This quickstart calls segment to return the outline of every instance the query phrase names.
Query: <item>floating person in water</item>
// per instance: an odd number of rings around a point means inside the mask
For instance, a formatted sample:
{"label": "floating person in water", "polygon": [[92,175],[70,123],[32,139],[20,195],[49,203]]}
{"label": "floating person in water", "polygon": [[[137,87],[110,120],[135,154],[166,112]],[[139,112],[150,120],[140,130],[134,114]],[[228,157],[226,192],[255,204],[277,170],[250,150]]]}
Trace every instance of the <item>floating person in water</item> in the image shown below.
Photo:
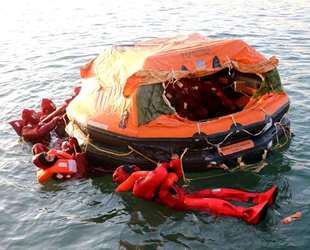
{"label": "floating person in water", "polygon": [[[44,123],[39,122],[39,118],[35,111],[31,110],[25,109],[22,114],[22,118],[23,118],[22,122],[14,121],[10,123],[13,127],[17,133],[18,135],[22,136],[25,141],[30,141],[34,143],[48,139],[45,137],[49,136],[49,133],[56,128],[60,120],[59,116],[54,117],[50,122]],[[15,129],[16,126],[19,129]]]}
{"label": "floating person in water", "polygon": [[22,119],[14,120],[9,123],[13,128],[18,135],[23,137],[24,140],[33,142],[34,144],[38,142],[43,142],[47,145],[49,140],[48,136],[51,131],[55,130],[56,134],[61,137],[66,134],[64,130],[65,126],[64,120],[60,119],[66,112],[66,108],[75,97],[79,94],[81,90],[80,86],[74,88],[74,94],[71,98],[66,100],[64,104],[58,109],[56,107],[52,100],[46,98],[42,98],[40,106],[42,111],[35,112],[34,110],[24,109],[22,112]]}
{"label": "floating person in water", "polygon": [[[243,219],[252,224],[256,224],[265,219],[268,210],[268,206],[272,206],[276,198],[278,191],[277,185],[265,193],[253,193],[237,190],[224,188],[208,190],[202,190],[187,194],[185,190],[179,187],[176,183],[183,175],[180,162],[180,159],[175,159],[168,163],[162,163],[153,171],[141,171],[139,167],[135,166],[123,165],[117,168],[113,175],[114,181],[120,184],[115,191],[120,192],[128,191],[133,188],[133,194],[143,199],[161,204],[177,210],[190,210],[192,209],[201,210],[213,215],[219,216],[238,217]],[[225,199],[245,202],[258,203],[258,205],[247,208],[234,206]]]}
{"label": "floating person in water", "polygon": [[[61,151],[66,153],[72,155],[76,153],[82,153],[82,150],[80,146],[79,145],[78,140],[74,137],[69,137],[68,141],[64,141],[59,143],[60,144],[59,147],[61,150]],[[43,152],[48,152],[49,150],[47,146],[41,143],[36,143],[32,148],[33,155],[35,155],[39,154]]]}
{"label": "floating person in water", "polygon": [[49,115],[55,111],[57,110],[56,106],[52,100],[45,98],[44,97],[41,101],[40,108],[41,106],[41,111],[42,115],[40,117],[41,122],[43,120]]}
{"label": "floating person in water", "polygon": [[[60,117],[56,114],[53,116],[49,116],[56,111],[56,107],[52,100],[44,98],[41,102],[41,111],[37,112],[33,110],[28,109],[24,109],[21,114],[22,120],[16,120],[9,122],[9,123],[20,137],[21,135],[25,141],[30,141],[34,143],[42,141],[46,141],[50,138],[47,138],[50,132],[60,125],[61,121]],[[49,118],[48,120],[45,118]]]}
{"label": "floating person in water", "polygon": [[34,156],[33,161],[37,168],[37,178],[40,183],[50,178],[53,178],[57,180],[65,180],[72,179],[87,178],[87,172],[88,164],[86,160],[85,153],[78,153],[73,155],[63,152],[55,150],[50,150],[47,152],[43,152]]}
{"label": "floating person in water", "polygon": [[86,159],[86,156],[84,152],[82,152],[77,140],[75,137],[70,137],[68,141],[63,148],[66,151],[48,150],[47,147],[40,143],[35,144],[32,149],[35,156],[33,158],[33,162],[37,169],[37,178],[40,183],[48,179],[52,178],[56,180],[67,180],[98,177],[106,175],[108,173],[113,173],[112,169],[100,168],[90,168]]}

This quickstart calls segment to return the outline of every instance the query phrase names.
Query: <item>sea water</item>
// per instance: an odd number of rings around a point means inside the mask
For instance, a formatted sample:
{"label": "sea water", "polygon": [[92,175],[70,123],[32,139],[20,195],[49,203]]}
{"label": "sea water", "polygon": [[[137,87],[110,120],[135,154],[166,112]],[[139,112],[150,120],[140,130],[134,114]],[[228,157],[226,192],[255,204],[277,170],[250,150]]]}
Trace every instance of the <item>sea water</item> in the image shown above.
{"label": "sea water", "polygon": [[[1,2],[0,15],[0,166],[0,249],[236,249],[309,249],[310,243],[309,235],[310,197],[309,97],[310,59],[310,2],[305,0],[295,1],[242,1],[163,0],[151,1],[136,0],[128,1],[68,1],[11,1]],[[31,144],[20,139],[7,122],[20,118],[23,108],[39,110],[41,98],[51,98],[58,107],[73,94],[73,88],[82,84],[78,69],[113,44],[126,44],[153,38],[196,32],[212,39],[242,39],[268,58],[274,55],[280,60],[278,67],[284,87],[291,100],[290,118],[292,131],[295,135],[289,144],[274,152],[266,161],[266,166],[258,173],[244,172],[222,175],[222,171],[214,171],[204,174],[186,174],[189,178],[207,177],[190,183],[195,190],[210,188],[227,187],[247,190],[253,192],[262,192],[276,185],[280,186],[278,198],[264,222],[254,226],[238,218],[215,217],[196,211],[180,212],[134,197],[132,193],[115,193],[116,186],[110,175],[101,178],[78,180],[64,182],[48,181],[43,184],[37,183],[35,169],[31,161]],[[283,218],[298,211],[304,213],[300,219],[285,225],[279,223]]]}

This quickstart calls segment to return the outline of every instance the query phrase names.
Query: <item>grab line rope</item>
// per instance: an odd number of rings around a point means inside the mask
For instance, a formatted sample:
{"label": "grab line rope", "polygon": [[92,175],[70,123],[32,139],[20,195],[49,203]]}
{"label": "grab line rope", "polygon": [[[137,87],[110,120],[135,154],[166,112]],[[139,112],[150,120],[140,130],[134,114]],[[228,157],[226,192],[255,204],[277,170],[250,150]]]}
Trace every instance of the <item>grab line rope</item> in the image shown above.
{"label": "grab line rope", "polygon": [[141,153],[134,149],[130,146],[128,144],[128,148],[132,150],[132,152],[135,152],[143,157],[148,160],[152,162],[157,165],[158,165],[158,162],[155,161],[149,158]]}
{"label": "grab line rope", "polygon": [[287,133],[285,129],[282,124],[279,124],[281,129],[282,129],[285,136],[286,140],[283,144],[279,143],[279,139],[278,142],[275,146],[274,145],[271,149],[272,152],[274,150],[280,148],[284,146],[288,143],[289,139],[289,136],[288,138]]}
{"label": "grab line rope", "polygon": [[279,122],[274,123],[274,126],[279,125],[280,127],[283,131],[284,135],[286,139],[286,140],[283,144],[279,143],[278,135],[277,138],[277,144],[273,146],[270,150],[271,151],[276,150],[274,149],[282,148],[284,146],[288,143],[289,139],[291,136],[291,132],[289,129],[289,136],[286,134],[288,133],[284,127],[281,123],[285,116],[287,115],[288,111],[283,115],[283,116]]}
{"label": "grab line rope", "polygon": [[185,154],[188,150],[188,148],[185,148],[183,153],[182,154],[180,158],[181,170],[182,170],[183,178],[184,183],[188,185],[190,182],[190,180],[188,179],[186,179],[183,167],[183,165],[182,161]]}
{"label": "grab line rope", "polygon": [[[211,143],[207,138],[205,138],[206,142],[210,145],[214,147],[218,147],[226,141],[234,132],[230,132],[222,141],[216,144]],[[240,130],[252,136],[257,136],[264,132],[266,128],[268,125],[268,123],[266,123],[262,130],[259,132],[255,134],[254,134],[247,130],[243,128],[244,129]],[[263,108],[255,106],[256,107],[254,107],[250,109],[246,109],[249,110],[257,108],[260,109],[267,115],[266,111]],[[235,126],[237,126],[237,124],[233,116],[234,115],[230,115],[230,116],[232,119]],[[282,117],[281,122],[283,118],[286,114]],[[240,132],[239,129],[238,132]]]}
{"label": "grab line rope", "polygon": [[105,150],[101,149],[90,142],[89,141],[89,135],[87,135],[87,141],[84,152],[86,152],[88,143],[90,145],[99,151],[102,152],[113,155],[123,157],[121,156],[126,156],[130,154],[135,150],[131,149],[131,151],[126,153],[120,154]]}
{"label": "grab line rope", "polygon": [[[188,179],[190,181],[194,181],[199,180],[212,178],[216,177],[231,174],[229,173],[224,173],[222,174],[214,175],[210,176],[200,177],[196,178]],[[241,171],[239,170],[235,171],[234,173],[238,171]]]}
{"label": "grab line rope", "polygon": [[[249,170],[253,169],[253,166],[250,165],[243,168],[242,168],[239,166],[235,168],[232,170],[227,169],[220,167],[222,169],[228,172],[224,173],[221,174],[208,176],[189,179],[187,180],[192,181],[193,181],[205,179],[213,178],[226,175],[235,173],[241,171],[246,171],[248,168]],[[253,170],[252,171],[253,173],[257,173],[261,170],[262,166],[262,162],[260,165]],[[265,166],[264,164],[263,168]],[[262,161],[263,163],[263,160]],[[256,171],[257,170],[259,171]]]}
{"label": "grab line rope", "polygon": [[63,120],[65,124],[65,127],[67,127],[67,123],[65,117],[67,114],[66,112],[60,119],[64,119]]}
{"label": "grab line rope", "polygon": [[158,165],[158,163],[144,155],[130,146],[129,144],[128,147],[130,150],[129,152],[120,154],[105,150],[101,149],[93,144],[89,141],[89,133],[86,138],[86,143],[84,151],[85,153],[87,150],[88,143],[90,145],[99,151],[102,152],[113,155],[123,157],[129,155],[133,152],[134,152],[140,155],[146,159],[152,162],[157,165]]}

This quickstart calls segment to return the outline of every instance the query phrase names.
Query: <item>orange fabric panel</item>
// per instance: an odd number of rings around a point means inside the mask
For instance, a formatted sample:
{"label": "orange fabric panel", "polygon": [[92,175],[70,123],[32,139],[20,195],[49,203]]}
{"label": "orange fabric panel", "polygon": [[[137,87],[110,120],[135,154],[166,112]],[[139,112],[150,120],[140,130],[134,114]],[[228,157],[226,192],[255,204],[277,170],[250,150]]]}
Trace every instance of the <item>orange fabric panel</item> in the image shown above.
{"label": "orange fabric panel", "polygon": [[251,47],[241,40],[205,40],[204,38],[203,43],[195,40],[188,41],[186,40],[182,43],[172,43],[168,45],[160,51],[146,58],[143,63],[142,69],[147,70],[159,70],[170,71],[171,69],[176,70],[180,70],[184,64],[188,70],[193,70],[197,68],[197,62],[204,61],[204,63],[199,65],[204,68],[212,68],[213,59],[215,55],[220,59],[220,63],[222,64],[229,60],[232,61],[237,61],[243,64],[256,64],[267,59]]}
{"label": "orange fabric panel", "polygon": [[[150,83],[149,78],[153,78],[153,83],[162,81],[163,76],[159,77],[155,74],[163,72],[167,79],[170,71],[181,71],[182,65],[186,66],[190,70],[185,74],[197,74],[197,77],[209,74],[220,69],[212,69],[212,63],[214,56],[218,57],[223,67],[227,67],[232,64],[238,69],[248,71],[264,73],[275,67],[278,63],[276,58],[272,58],[271,62],[250,46],[241,40],[235,39],[212,40],[204,37],[196,33],[186,35],[167,38],[154,39],[147,41],[135,44],[135,46],[113,46],[80,69],[82,78],[89,78],[97,76],[102,87],[109,87],[126,84],[126,88],[130,88],[137,84]],[[140,75],[134,76],[138,71],[144,72],[143,76]],[[254,66],[262,63],[266,65]],[[127,90],[124,96],[128,96]],[[193,75],[186,78],[195,77]]]}
{"label": "orange fabric panel", "polygon": [[91,78],[95,76],[96,76],[94,69],[94,61],[95,61],[97,57],[96,58],[89,62],[82,68],[80,68],[80,69],[81,78],[88,79],[86,78]]}

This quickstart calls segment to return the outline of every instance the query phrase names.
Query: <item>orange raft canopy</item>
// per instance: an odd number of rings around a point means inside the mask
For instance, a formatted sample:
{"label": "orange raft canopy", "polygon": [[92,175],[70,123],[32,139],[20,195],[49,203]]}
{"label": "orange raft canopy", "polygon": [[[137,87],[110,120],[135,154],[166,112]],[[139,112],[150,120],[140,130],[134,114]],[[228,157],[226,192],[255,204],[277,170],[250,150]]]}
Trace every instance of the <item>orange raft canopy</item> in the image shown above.
{"label": "orange raft canopy", "polygon": [[[181,155],[185,148],[189,149],[183,159],[185,171],[204,171],[207,165],[235,165],[240,157],[252,159],[261,157],[263,153],[275,147],[281,137],[288,134],[285,128],[289,128],[289,120],[284,116],[289,109],[290,101],[282,87],[277,69],[278,59],[274,56],[267,59],[243,41],[234,39],[212,40],[195,33],[188,35],[150,40],[131,45],[113,46],[80,69],[83,80],[81,92],[68,106],[67,113],[71,122],[67,128],[68,133],[75,133],[82,143],[87,141],[90,145],[86,150],[92,162],[97,160],[115,168],[122,164],[135,164],[145,169],[151,169],[156,166],[151,162],[170,161],[171,154],[175,153]],[[129,148],[137,150],[132,152]]]}

